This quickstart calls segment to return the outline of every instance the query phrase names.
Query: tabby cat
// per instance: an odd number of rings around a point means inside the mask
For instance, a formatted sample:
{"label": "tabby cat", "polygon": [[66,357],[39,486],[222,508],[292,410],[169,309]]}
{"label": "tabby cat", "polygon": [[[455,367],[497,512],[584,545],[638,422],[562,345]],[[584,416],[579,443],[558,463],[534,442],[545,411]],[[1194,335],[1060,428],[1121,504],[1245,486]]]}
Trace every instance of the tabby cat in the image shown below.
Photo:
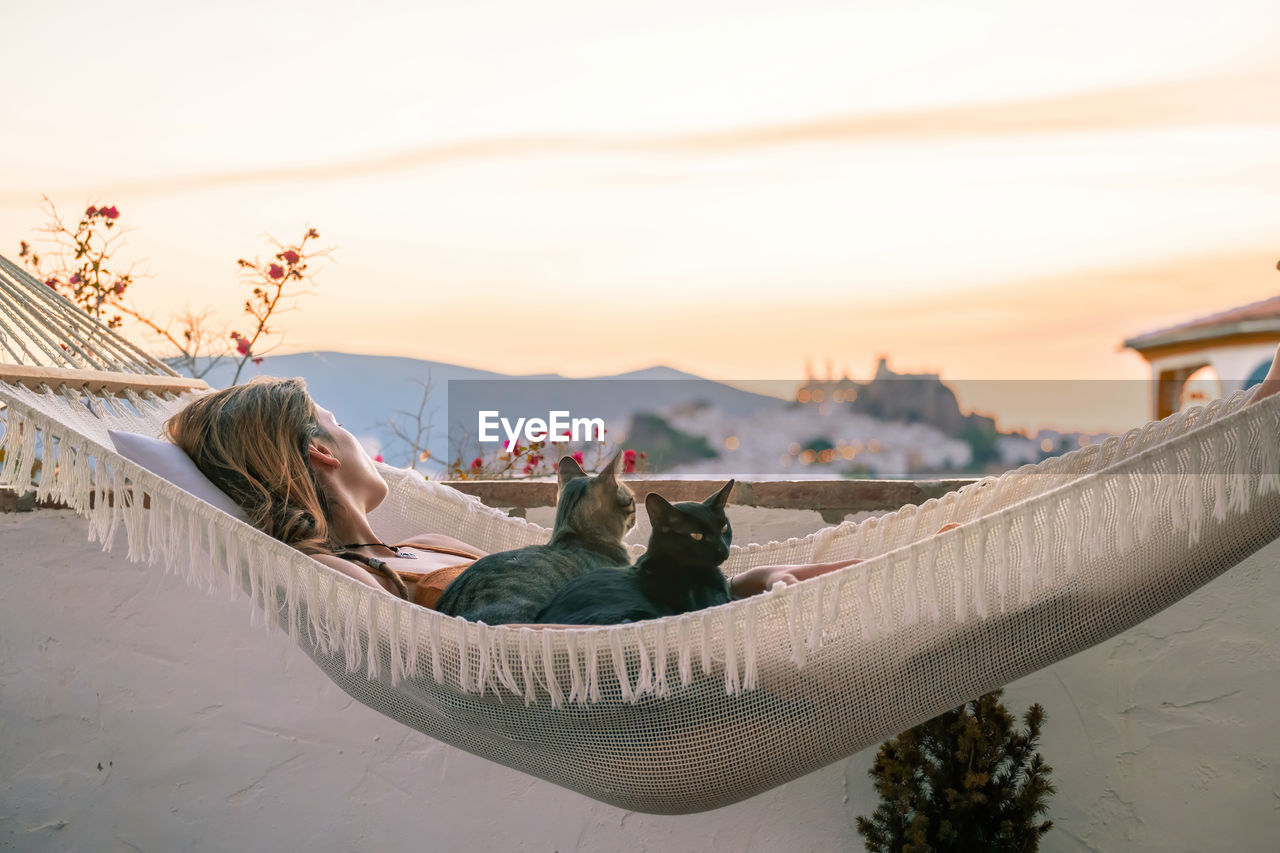
{"label": "tabby cat", "polygon": [[646,508],[653,527],[647,551],[631,566],[600,567],[569,582],[537,616],[536,622],[559,624],[613,624],[662,617],[726,603],[731,599],[729,584],[719,568],[728,556],[732,533],[724,508],[735,481],[731,480],[717,493],[704,501],[672,504],[654,492],[646,497]]}
{"label": "tabby cat", "polygon": [[601,565],[628,565],[629,555],[621,541],[635,523],[637,509],[633,491],[617,479],[621,451],[612,458],[598,475],[590,477],[572,457],[563,457],[557,465],[559,489],[551,542],[492,554],[479,559],[448,585],[437,604],[437,611],[492,625],[531,622],[567,582]]}

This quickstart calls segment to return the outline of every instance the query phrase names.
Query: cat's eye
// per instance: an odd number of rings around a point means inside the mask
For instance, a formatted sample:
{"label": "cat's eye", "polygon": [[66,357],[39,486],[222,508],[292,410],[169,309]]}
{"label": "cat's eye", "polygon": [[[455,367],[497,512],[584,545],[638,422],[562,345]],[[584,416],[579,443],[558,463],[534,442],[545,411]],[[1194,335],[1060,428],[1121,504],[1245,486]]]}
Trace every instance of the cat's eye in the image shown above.
{"label": "cat's eye", "polygon": [[727,532],[728,528],[728,524],[726,523],[727,524],[723,525],[720,532],[723,533]]}
{"label": "cat's eye", "polygon": [[694,532],[689,534],[689,536],[696,541],[699,541],[703,539],[703,533]]}

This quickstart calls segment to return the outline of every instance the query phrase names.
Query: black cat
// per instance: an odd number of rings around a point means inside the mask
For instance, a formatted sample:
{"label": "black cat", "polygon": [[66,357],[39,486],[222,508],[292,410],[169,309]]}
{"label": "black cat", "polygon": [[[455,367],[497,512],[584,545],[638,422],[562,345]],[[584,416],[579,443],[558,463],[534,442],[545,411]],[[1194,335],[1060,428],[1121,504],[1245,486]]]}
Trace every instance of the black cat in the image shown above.
{"label": "black cat", "polygon": [[627,564],[630,558],[621,540],[635,524],[636,512],[634,493],[616,478],[621,452],[617,453],[597,476],[591,477],[570,457],[563,457],[558,464],[559,491],[552,537],[549,543],[496,553],[480,558],[449,584],[436,605],[437,611],[492,625],[531,622],[565,584],[599,566]]}
{"label": "black cat", "polygon": [[653,527],[647,551],[633,565],[598,568],[569,582],[536,617],[536,622],[554,624],[614,624],[669,616],[726,603],[731,599],[729,584],[719,568],[729,555],[731,529],[724,508],[735,481],[731,480],[717,493],[704,501],[672,504],[654,492],[646,497],[646,508]]}

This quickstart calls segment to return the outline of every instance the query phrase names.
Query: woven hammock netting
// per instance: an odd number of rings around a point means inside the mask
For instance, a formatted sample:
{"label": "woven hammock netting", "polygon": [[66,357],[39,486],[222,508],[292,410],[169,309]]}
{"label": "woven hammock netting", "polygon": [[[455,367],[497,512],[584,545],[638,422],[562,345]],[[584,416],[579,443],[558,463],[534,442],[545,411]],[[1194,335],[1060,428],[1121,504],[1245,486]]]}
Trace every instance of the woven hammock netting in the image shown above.
{"label": "woven hammock netting", "polygon": [[[783,542],[734,546],[724,569],[730,575],[752,566],[865,558],[865,563],[708,610],[630,625],[563,630],[493,627],[440,615],[356,582],[227,515],[113,452],[108,429],[157,435],[164,420],[198,393],[125,392],[112,398],[51,381],[0,382],[0,485],[25,487],[32,460],[43,457],[37,496],[64,502],[88,519],[92,538],[107,547],[124,542],[130,557],[180,573],[195,585],[247,595],[253,622],[284,629],[340,688],[365,705],[444,742],[622,808],[653,813],[695,813],[737,802],[852,754],[969,700],[1125,631],[1197,589],[1280,535],[1280,394],[1247,406],[1251,392],[1241,392],[1076,451],[972,484],[935,500]],[[545,542],[550,532],[408,471],[382,466],[391,496],[372,516],[379,537],[392,542],[423,532],[446,532],[490,552]],[[960,527],[931,536],[948,521]]]}

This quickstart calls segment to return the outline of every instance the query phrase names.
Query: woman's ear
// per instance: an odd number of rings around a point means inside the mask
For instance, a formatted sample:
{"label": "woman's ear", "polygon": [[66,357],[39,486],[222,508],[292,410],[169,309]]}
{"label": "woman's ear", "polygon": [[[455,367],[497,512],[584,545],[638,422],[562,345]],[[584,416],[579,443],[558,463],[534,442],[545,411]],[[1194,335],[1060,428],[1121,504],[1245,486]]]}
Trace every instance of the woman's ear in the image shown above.
{"label": "woman's ear", "polygon": [[308,451],[309,458],[313,466],[334,469],[340,467],[341,462],[328,447],[321,443],[316,441],[312,441],[309,446]]}

